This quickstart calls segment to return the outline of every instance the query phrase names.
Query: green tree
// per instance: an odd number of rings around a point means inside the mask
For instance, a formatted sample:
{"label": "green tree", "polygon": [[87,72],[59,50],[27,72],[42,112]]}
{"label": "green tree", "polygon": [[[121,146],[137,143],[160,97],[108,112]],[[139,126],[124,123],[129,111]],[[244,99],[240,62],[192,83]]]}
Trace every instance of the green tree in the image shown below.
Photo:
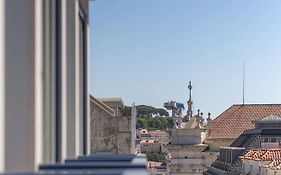
{"label": "green tree", "polygon": [[143,118],[138,118],[137,121],[137,126],[135,127],[140,128],[148,128],[147,120]]}

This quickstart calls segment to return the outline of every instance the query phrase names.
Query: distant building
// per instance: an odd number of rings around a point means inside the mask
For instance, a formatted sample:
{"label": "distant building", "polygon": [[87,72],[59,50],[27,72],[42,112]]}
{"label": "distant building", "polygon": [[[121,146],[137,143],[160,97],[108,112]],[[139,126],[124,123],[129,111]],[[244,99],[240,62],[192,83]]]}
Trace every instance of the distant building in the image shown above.
{"label": "distant building", "polygon": [[[252,121],[255,127],[254,129],[247,130],[242,133],[229,147],[220,147],[220,152],[219,157],[212,165],[208,167],[208,171],[204,174],[208,175],[212,174],[213,175],[227,175],[229,174],[238,175],[243,172],[243,163],[239,157],[243,155],[250,149],[281,149],[281,117],[273,115],[268,116],[263,118],[259,120]],[[260,152],[257,152],[258,156]]]}
{"label": "distant building", "polygon": [[141,140],[146,139],[151,139],[151,136],[148,130],[146,129],[138,128],[136,132],[137,139]]}
{"label": "distant building", "polygon": [[136,133],[137,139],[141,141],[142,140],[155,140],[159,141],[162,145],[165,145],[169,143],[170,142],[170,138],[169,134],[165,131],[158,130],[150,131],[146,129],[138,128],[136,131]]}
{"label": "distant building", "polygon": [[[192,107],[193,102],[191,98],[191,88],[192,90],[191,82],[189,82],[189,99],[187,102],[188,106],[187,115],[183,117],[181,116],[174,116],[174,122],[175,126],[172,130],[171,139],[171,143],[166,146],[170,155],[167,164],[167,172],[172,175],[202,175],[205,170],[206,172],[206,167],[210,165],[217,157],[218,153],[209,151],[208,149],[208,145],[204,143],[206,138],[207,131],[206,128],[206,124],[204,120],[203,115],[198,109],[197,115],[193,115]],[[208,117],[210,120],[210,113]],[[211,122],[209,119],[209,123]]]}
{"label": "distant building", "polygon": [[265,117],[273,114],[281,117],[281,104],[242,104],[240,105],[234,105],[229,108],[222,113],[210,123],[207,127],[207,138],[205,143],[209,145],[209,149],[215,151],[219,151],[220,146],[226,147],[231,145],[245,130],[254,129],[255,125],[252,121],[255,120],[259,120]]}
{"label": "distant building", "polygon": [[160,166],[164,163],[163,162],[149,161],[147,163],[147,167],[149,168],[158,167],[162,167]]}
{"label": "distant building", "polygon": [[166,146],[169,151],[171,157],[169,159],[168,166],[167,168],[169,173],[173,175],[184,174],[188,175],[189,174],[203,174],[204,171],[206,171],[206,167],[210,165],[217,157],[218,153],[209,151],[208,149],[208,145],[204,144],[204,140],[206,132],[206,129],[194,128],[187,128],[185,129],[173,129],[171,139],[172,137],[171,143]]}
{"label": "distant building", "polygon": [[148,152],[159,153],[161,152],[161,146],[162,146],[160,142],[157,140],[141,140],[140,143],[140,148],[142,153]]}
{"label": "distant building", "polygon": [[91,153],[104,152],[135,153],[136,131],[136,109],[133,103],[131,114],[130,116],[123,116],[122,109],[125,107],[121,98],[100,98],[99,100],[91,96],[90,99],[90,111],[91,109],[90,118],[91,119],[90,126],[91,149]]}
{"label": "distant building", "polygon": [[167,173],[166,167],[161,165],[163,164],[162,162],[148,161],[147,164],[148,171],[149,175],[166,175]]}
{"label": "distant building", "polygon": [[153,131],[149,131],[150,137],[151,139],[156,140],[157,140],[162,143],[167,144],[170,140],[169,134],[165,131],[157,130]]}

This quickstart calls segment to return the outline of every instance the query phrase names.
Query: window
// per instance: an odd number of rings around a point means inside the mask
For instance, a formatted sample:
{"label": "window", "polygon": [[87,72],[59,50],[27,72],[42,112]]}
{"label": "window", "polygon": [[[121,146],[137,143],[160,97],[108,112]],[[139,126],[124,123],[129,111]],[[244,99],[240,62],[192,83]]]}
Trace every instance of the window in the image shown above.
{"label": "window", "polygon": [[60,162],[62,157],[61,156],[62,150],[61,145],[62,147],[62,128],[61,123],[62,125],[61,112],[62,107],[61,100],[61,83],[62,85],[61,76],[61,48],[61,1],[55,1],[55,42],[55,60],[54,67],[56,76],[55,79],[55,130],[55,161]]}
{"label": "window", "polygon": [[87,115],[88,107],[87,80],[87,30],[87,23],[86,25],[87,18],[83,10],[79,4],[79,77],[80,83],[79,81],[80,96],[79,101],[80,99],[80,108],[82,111],[80,114],[80,119],[82,126],[80,124],[80,132],[82,135],[81,139],[82,138],[81,142],[83,143],[83,147],[82,150],[83,154],[87,154],[87,144],[88,146],[87,139],[88,136],[87,131]]}
{"label": "window", "polygon": [[54,135],[55,115],[54,113],[55,107],[54,103],[55,99],[55,91],[54,87],[55,83],[54,60],[55,62],[54,55],[55,50],[54,37],[54,32],[55,28],[54,24],[55,18],[54,12],[55,1],[43,1],[43,59],[44,57],[43,64],[43,90],[43,124],[43,162],[47,162],[54,161],[55,157],[55,139]]}

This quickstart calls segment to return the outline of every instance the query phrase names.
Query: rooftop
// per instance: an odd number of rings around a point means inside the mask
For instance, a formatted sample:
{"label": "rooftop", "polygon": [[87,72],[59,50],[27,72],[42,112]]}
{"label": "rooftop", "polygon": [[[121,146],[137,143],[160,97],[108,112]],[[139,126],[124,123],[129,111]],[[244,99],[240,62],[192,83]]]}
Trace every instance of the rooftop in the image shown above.
{"label": "rooftop", "polygon": [[147,129],[143,129],[139,128],[138,130],[140,133],[141,134],[149,134],[149,131]]}
{"label": "rooftop", "polygon": [[162,162],[150,161],[149,162],[148,160],[147,165],[149,168],[152,167],[161,167]]}
{"label": "rooftop", "polygon": [[270,115],[262,119],[253,121],[253,123],[281,123],[281,117],[279,116],[274,115]]}
{"label": "rooftop", "polygon": [[210,123],[207,127],[209,133],[208,138],[208,140],[223,139],[234,139],[238,137],[245,130],[253,129],[256,126],[251,122],[256,120],[260,120],[267,116],[271,116],[267,119],[272,118],[277,118],[272,116],[276,116],[281,116],[281,104],[247,104],[241,105],[243,104],[238,104],[230,107],[222,113]]}
{"label": "rooftop", "polygon": [[274,170],[281,170],[281,160],[274,160],[269,163],[269,164],[263,166]]}
{"label": "rooftop", "polygon": [[121,97],[109,97],[107,98],[97,98],[98,100],[102,102],[107,104],[108,103],[117,103],[118,105],[114,107],[123,107],[124,105],[124,103]]}
{"label": "rooftop", "polygon": [[242,156],[239,157],[242,159],[253,160],[262,161],[266,161],[281,160],[281,149],[251,149]]}
{"label": "rooftop", "polygon": [[270,163],[266,165],[264,165],[264,167],[269,168],[275,170],[281,170],[281,149],[251,149],[242,156],[239,157],[242,159],[252,160],[259,161],[270,161]]}
{"label": "rooftop", "polygon": [[263,121],[270,121],[268,120],[273,121],[281,121],[281,117],[274,115],[270,115],[267,117],[260,120]]}

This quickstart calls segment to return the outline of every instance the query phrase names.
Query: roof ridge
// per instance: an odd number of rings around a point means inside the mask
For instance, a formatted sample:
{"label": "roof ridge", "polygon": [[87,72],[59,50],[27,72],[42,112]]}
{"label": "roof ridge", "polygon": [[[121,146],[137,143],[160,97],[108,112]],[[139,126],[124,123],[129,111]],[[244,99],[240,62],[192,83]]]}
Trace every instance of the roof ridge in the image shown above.
{"label": "roof ridge", "polygon": [[[267,116],[271,116],[274,120],[274,118],[279,119],[277,117],[281,117],[281,104],[243,104],[245,105],[239,104],[235,104],[229,107],[219,115],[211,122],[209,126],[207,126],[208,132],[207,139],[219,138],[223,139],[224,138],[234,138],[232,139],[239,137],[245,130],[254,129],[254,123],[252,123],[253,119],[258,121],[263,119],[267,117],[270,119],[271,118]],[[278,116],[276,117],[272,117],[273,116]]]}
{"label": "roof ridge", "polygon": [[228,108],[215,118],[214,118],[212,122],[213,122],[219,118],[220,116],[225,115],[223,114],[227,112],[235,105],[232,105],[228,107]]}
{"label": "roof ridge", "polygon": [[[221,116],[222,116],[230,110],[234,105],[231,106],[226,110],[214,119],[213,118],[213,122]],[[241,108],[240,106],[239,108],[238,108],[235,110],[231,112],[228,113],[230,113],[229,116],[231,116]],[[223,122],[224,121],[228,119],[226,118],[225,118],[221,121]],[[211,124],[212,124],[212,123],[211,122]]]}
{"label": "roof ridge", "polygon": [[250,103],[246,104],[234,104],[231,106],[245,106],[258,105],[281,105],[281,103],[273,103],[275,104],[271,103]]}

